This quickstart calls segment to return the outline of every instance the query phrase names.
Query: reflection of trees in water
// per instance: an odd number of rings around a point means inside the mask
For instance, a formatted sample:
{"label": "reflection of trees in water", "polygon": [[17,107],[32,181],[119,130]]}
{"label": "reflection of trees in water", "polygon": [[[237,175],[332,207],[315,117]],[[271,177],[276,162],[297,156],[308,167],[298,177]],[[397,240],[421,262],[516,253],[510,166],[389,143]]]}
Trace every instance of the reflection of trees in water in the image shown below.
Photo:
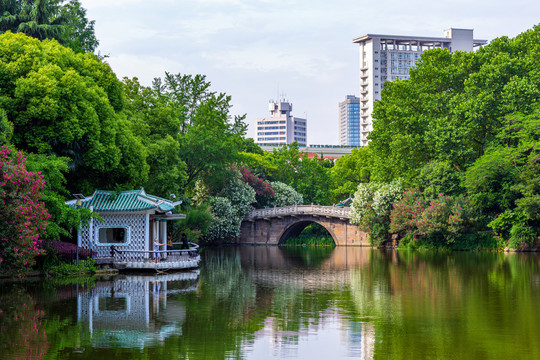
{"label": "reflection of trees in water", "polygon": [[48,347],[47,335],[43,328],[43,319],[45,312],[36,306],[32,297],[28,295],[26,291],[22,289],[17,289],[0,296],[0,357],[7,359],[41,359],[47,353]]}
{"label": "reflection of trees in water", "polygon": [[[521,256],[517,254],[483,253],[395,252],[373,252],[369,267],[351,271],[351,288],[356,309],[360,315],[373,317],[378,341],[375,352],[381,357],[402,353],[406,348],[410,358],[425,358],[429,356],[443,358],[489,358],[500,359],[513,358],[516,354],[516,347],[530,351],[530,358],[540,358],[540,348],[529,334],[538,334],[540,318],[536,309],[540,301],[540,282],[538,256]],[[502,342],[498,329],[504,329],[503,333],[510,336]]]}
{"label": "reflection of trees in water", "polygon": [[300,266],[305,267],[312,267],[316,268],[323,264],[331,255],[334,249],[333,247],[323,246],[297,247],[299,246],[289,246],[287,247],[282,247],[280,248],[283,252],[285,256],[289,258]]}

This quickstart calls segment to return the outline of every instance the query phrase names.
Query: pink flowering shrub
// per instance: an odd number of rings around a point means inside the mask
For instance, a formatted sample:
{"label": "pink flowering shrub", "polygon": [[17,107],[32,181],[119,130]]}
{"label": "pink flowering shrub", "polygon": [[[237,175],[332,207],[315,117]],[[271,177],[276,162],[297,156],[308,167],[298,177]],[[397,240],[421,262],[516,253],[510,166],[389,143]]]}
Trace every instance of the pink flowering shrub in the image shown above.
{"label": "pink flowering shrub", "polygon": [[255,175],[248,169],[242,166],[238,169],[240,172],[240,179],[254,189],[256,196],[258,207],[263,207],[267,205],[274,195],[274,191],[272,185],[268,182],[261,178]]}
{"label": "pink flowering shrub", "polygon": [[448,244],[453,242],[457,237],[461,233],[470,225],[470,211],[473,207],[465,197],[454,197],[440,194],[434,199],[424,199],[418,189],[409,189],[404,194],[403,198],[398,202],[394,203],[390,216],[390,232],[411,235],[416,238],[421,237],[437,237]]}
{"label": "pink flowering shrub", "polygon": [[45,187],[45,182],[41,174],[27,171],[26,166],[26,160],[20,152],[15,153],[5,145],[0,150],[0,272],[20,275],[34,264],[36,256],[44,253],[41,244],[40,236],[45,232],[49,215],[41,199],[42,191]]}
{"label": "pink flowering shrub", "polygon": [[390,224],[389,231],[392,233],[410,233],[416,236],[417,232],[417,224],[420,220],[427,205],[427,201],[423,197],[421,192],[416,188],[410,188],[403,194],[403,198],[399,201],[393,204],[393,208],[390,214]]}

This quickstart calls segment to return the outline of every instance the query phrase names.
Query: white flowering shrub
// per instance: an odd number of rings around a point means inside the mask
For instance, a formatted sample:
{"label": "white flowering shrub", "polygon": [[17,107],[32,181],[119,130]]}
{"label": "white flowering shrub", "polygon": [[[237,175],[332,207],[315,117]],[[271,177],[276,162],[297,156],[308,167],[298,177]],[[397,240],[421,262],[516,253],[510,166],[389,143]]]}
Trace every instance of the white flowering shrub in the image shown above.
{"label": "white flowering shrub", "polygon": [[240,230],[240,225],[242,218],[240,218],[236,215],[236,211],[229,199],[222,197],[213,197],[211,203],[211,211],[214,216],[214,219],[211,223],[208,230],[208,241],[216,241],[222,239],[229,239],[239,236]]}
{"label": "white flowering shrub", "polygon": [[271,206],[281,207],[286,206],[299,205],[303,204],[303,196],[297,192],[294,188],[284,183],[276,181],[271,183],[274,193],[273,199],[271,201]]}
{"label": "white flowering shrub", "polygon": [[256,194],[254,189],[246,183],[237,178],[233,178],[228,181],[226,186],[220,191],[220,196],[229,199],[234,210],[236,216],[242,218],[250,212],[253,208],[253,204],[256,203]]}
{"label": "white flowering shrub", "polygon": [[208,236],[209,242],[214,242],[225,239],[231,239],[239,236],[241,221],[253,208],[252,204],[256,202],[255,191],[249,185],[237,178],[232,178],[220,192],[219,196],[211,198],[211,211],[214,216],[214,220],[209,227]]}
{"label": "white flowering shrub", "polygon": [[373,196],[373,200],[372,207],[375,212],[378,216],[389,216],[392,209],[394,203],[402,199],[404,191],[403,187],[399,181],[397,182],[393,182],[389,184],[384,184],[376,190]]}
{"label": "white flowering shrub", "polygon": [[389,184],[383,183],[360,183],[353,199],[351,209],[351,214],[350,221],[355,224],[359,225],[362,230],[370,233],[370,240],[373,245],[378,245],[387,238],[390,221],[390,213],[393,207],[394,202],[401,200],[404,190],[401,181],[396,181]]}

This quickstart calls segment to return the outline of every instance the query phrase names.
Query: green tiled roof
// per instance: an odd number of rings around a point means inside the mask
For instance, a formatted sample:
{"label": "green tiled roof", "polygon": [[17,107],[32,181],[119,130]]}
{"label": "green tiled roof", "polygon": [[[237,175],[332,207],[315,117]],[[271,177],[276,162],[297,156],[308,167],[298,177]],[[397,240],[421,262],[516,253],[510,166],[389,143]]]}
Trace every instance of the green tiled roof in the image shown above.
{"label": "green tiled roof", "polygon": [[[81,208],[89,208],[93,205],[93,211],[141,211],[155,209],[161,212],[166,212],[172,210],[177,204],[165,199],[145,193],[144,189],[139,190],[123,191],[118,193],[102,190],[96,190],[92,196],[81,200]],[[71,207],[76,207],[76,200],[66,201],[66,204]]]}

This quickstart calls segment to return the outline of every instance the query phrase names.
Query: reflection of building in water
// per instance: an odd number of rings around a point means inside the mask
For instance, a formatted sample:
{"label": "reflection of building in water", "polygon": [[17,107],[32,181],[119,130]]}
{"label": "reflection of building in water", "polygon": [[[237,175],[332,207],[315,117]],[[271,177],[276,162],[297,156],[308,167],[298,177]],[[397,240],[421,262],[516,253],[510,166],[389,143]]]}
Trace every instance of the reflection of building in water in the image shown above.
{"label": "reflection of building in water", "polygon": [[361,322],[355,320],[353,321],[348,321],[347,329],[343,335],[344,335],[347,346],[348,356],[360,359],[374,359],[375,333],[373,323]]}
{"label": "reflection of building in water", "polygon": [[289,327],[277,318],[271,317],[266,318],[262,329],[255,333],[255,341],[244,344],[245,350],[251,353],[249,358],[267,357],[269,353],[274,358],[343,358],[347,357],[365,360],[374,359],[375,333],[372,323],[360,321],[340,312],[336,307],[325,311],[314,318],[308,318],[301,320],[302,325],[297,331],[285,330],[284,327]]}
{"label": "reflection of building in water", "polygon": [[148,344],[163,340],[172,334],[181,334],[181,326],[185,318],[185,309],[183,305],[177,302],[167,302],[167,296],[176,293],[194,291],[198,280],[198,271],[156,276],[128,276],[107,282],[99,282],[96,287],[86,292],[79,293],[77,298],[78,312],[78,321],[88,327],[93,339],[93,347],[109,347],[113,345],[117,347],[143,347]]}

